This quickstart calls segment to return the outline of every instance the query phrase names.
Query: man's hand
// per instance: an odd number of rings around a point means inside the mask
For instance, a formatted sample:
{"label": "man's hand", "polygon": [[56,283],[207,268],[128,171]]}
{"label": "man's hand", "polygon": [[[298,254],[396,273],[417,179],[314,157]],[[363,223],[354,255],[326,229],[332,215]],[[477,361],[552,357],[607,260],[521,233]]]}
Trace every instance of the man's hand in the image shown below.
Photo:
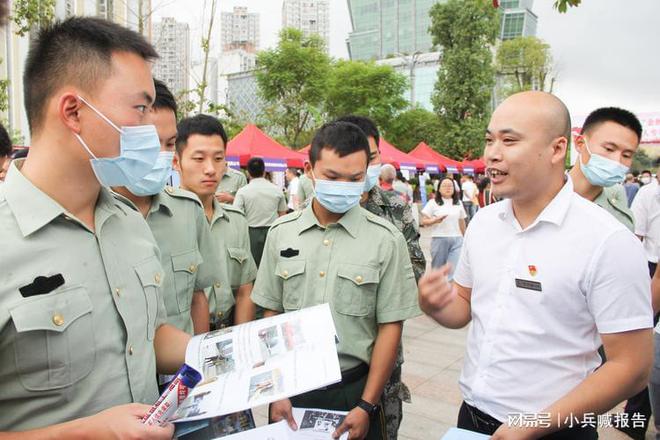
{"label": "man's hand", "polygon": [[84,431],[90,434],[89,438],[104,440],[135,440],[139,439],[154,440],[171,440],[174,434],[174,425],[169,423],[162,427],[154,426],[148,426],[142,423],[142,419],[150,409],[150,405],[136,404],[128,404],[111,408],[89,417],[81,420],[84,425]]}
{"label": "man's hand", "polygon": [[270,408],[270,422],[278,422],[282,420],[286,420],[290,428],[295,431],[299,428],[298,427],[293,417],[292,412],[292,405],[290,399],[284,399],[271,403]]}
{"label": "man's hand", "polygon": [[428,314],[432,314],[441,310],[447,305],[452,302],[457,295],[456,290],[448,279],[448,274],[450,270],[449,265],[445,265],[439,269],[426,272],[420,280],[418,285],[419,293],[419,303],[421,308]]}
{"label": "man's hand", "polygon": [[232,204],[234,200],[234,195],[233,197],[230,193],[224,192],[220,192],[215,195],[216,200],[221,203],[225,203]]}
{"label": "man's hand", "polygon": [[512,427],[505,424],[502,424],[493,435],[490,440],[534,440],[540,438],[540,434],[536,433],[528,428],[516,427]]}
{"label": "man's hand", "polygon": [[370,423],[369,421],[369,417],[366,411],[361,408],[357,407],[348,413],[342,424],[338,427],[332,435],[334,439],[338,439],[343,433],[347,432],[349,433],[348,440],[361,440],[365,438],[369,430]]}

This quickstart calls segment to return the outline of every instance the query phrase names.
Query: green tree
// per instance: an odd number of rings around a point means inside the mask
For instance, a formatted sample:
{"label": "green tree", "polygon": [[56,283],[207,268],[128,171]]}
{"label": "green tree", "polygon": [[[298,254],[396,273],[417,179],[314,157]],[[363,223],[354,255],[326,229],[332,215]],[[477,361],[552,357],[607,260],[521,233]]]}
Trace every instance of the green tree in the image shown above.
{"label": "green tree", "polygon": [[438,3],[433,6],[430,13],[432,21],[430,31],[433,38],[433,43],[442,47],[442,60],[432,100],[435,112],[439,117],[442,130],[441,144],[445,146],[452,157],[477,157],[480,153],[483,142],[483,133],[490,115],[492,91],[495,82],[491,48],[495,41],[499,27],[498,11],[491,4],[478,0],[449,0],[445,3]]}
{"label": "green tree", "polygon": [[499,45],[496,56],[496,67],[498,75],[503,79],[502,89],[504,96],[522,91],[535,90],[552,92],[555,79],[552,75],[552,57],[549,45],[537,37],[529,36],[527,37],[519,37],[504,41]]}
{"label": "green tree", "polygon": [[406,76],[395,71],[391,66],[377,65],[373,62],[353,61],[340,60],[333,65],[328,82],[328,90],[325,103],[325,109],[329,118],[334,118],[349,114],[357,114],[370,117],[386,132],[389,128],[390,123],[395,115],[407,106],[407,102],[403,96],[408,82]]}
{"label": "green tree", "polygon": [[327,88],[327,78],[330,71],[331,61],[326,53],[323,40],[317,34],[305,38],[301,31],[291,28],[284,28],[279,35],[279,42],[275,48],[260,52],[257,57],[258,70],[256,76],[260,94],[266,104],[262,117],[267,125],[277,132],[281,132],[288,146],[295,147],[303,146],[300,134],[321,122],[321,111]]}
{"label": "green tree", "polygon": [[581,0],[556,0],[554,4],[554,7],[561,13],[565,13],[570,5],[571,8],[572,7],[576,7],[580,5],[581,4]]}
{"label": "green tree", "polygon": [[391,122],[387,131],[384,133],[388,140],[393,143],[396,147],[406,152],[410,151],[422,141],[432,145],[438,145],[441,141],[441,130],[439,118],[436,114],[422,108],[414,108],[405,111],[396,116]]}
{"label": "green tree", "polygon": [[16,34],[20,36],[24,36],[32,30],[41,28],[46,26],[53,21],[55,12],[55,0],[13,0],[12,20],[17,26]]}
{"label": "green tree", "polygon": [[646,151],[642,149],[638,149],[633,158],[632,167],[631,165],[631,170],[635,171],[640,172],[644,170],[650,170],[654,169],[657,165],[655,165],[654,160],[648,155]]}

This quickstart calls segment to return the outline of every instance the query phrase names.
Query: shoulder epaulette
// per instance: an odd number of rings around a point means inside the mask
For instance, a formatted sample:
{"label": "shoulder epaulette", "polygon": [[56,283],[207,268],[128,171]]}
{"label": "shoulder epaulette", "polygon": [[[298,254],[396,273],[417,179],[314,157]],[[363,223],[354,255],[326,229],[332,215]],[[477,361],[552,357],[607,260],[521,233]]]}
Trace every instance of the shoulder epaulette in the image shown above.
{"label": "shoulder epaulette", "polygon": [[175,198],[180,198],[187,199],[191,200],[196,203],[201,207],[203,206],[200,200],[197,195],[192,192],[183,189],[170,186],[166,186],[163,192],[168,195]]}

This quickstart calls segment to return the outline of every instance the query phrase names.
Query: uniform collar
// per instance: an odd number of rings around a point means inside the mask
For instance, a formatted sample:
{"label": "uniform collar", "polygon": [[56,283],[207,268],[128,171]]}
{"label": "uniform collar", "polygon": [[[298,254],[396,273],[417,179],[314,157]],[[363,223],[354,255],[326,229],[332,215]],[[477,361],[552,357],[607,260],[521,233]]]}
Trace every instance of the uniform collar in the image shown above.
{"label": "uniform collar", "polygon": [[[11,210],[24,237],[28,236],[44,227],[60,216],[64,216],[78,223],[87,229],[85,225],[68,212],[59,204],[36,186],[19,171],[25,159],[18,159],[11,162],[3,188],[8,205]],[[100,191],[95,210],[95,221],[99,229],[107,219],[119,211],[126,216],[126,212],[119,202],[114,198],[109,190],[103,187]]]}
{"label": "uniform collar", "polygon": [[[564,185],[551,201],[543,210],[532,224],[524,230],[530,230],[540,222],[552,223],[560,227],[569,209],[574,190],[570,177],[566,176]],[[510,199],[505,199],[501,204],[501,209],[499,216],[502,220],[510,222],[514,224],[518,229],[520,227],[513,213],[512,204]]]}
{"label": "uniform collar", "polygon": [[226,211],[223,209],[221,204],[215,199],[214,198],[213,203],[214,212],[209,225],[213,226],[218,219],[223,219],[227,221],[229,221],[229,217],[226,215]]}
{"label": "uniform collar", "polygon": [[[356,238],[359,227],[363,219],[361,212],[361,208],[359,205],[352,208],[343,215],[339,220],[337,224],[342,226],[348,233],[351,237]],[[309,203],[307,207],[302,212],[300,219],[299,235],[300,234],[314,226],[323,229],[327,228],[320,224],[312,209],[313,203]]]}
{"label": "uniform collar", "polygon": [[169,196],[165,196],[162,191],[152,196],[152,201],[149,213],[150,214],[157,211],[161,211],[172,218],[173,214],[171,207],[170,208],[171,199]]}

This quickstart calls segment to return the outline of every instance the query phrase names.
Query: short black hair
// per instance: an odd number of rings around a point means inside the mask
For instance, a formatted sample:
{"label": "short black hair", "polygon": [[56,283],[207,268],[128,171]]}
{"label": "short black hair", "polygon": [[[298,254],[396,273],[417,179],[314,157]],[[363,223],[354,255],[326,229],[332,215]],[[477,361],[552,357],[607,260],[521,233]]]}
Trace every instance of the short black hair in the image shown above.
{"label": "short black hair", "polygon": [[641,141],[642,135],[642,126],[638,118],[631,112],[627,110],[615,107],[606,107],[595,110],[589,114],[583,125],[581,132],[584,135],[590,130],[605,122],[614,122],[633,131],[637,136],[639,141]]}
{"label": "short black hair", "polygon": [[364,116],[354,115],[346,115],[336,119],[335,122],[347,122],[352,123],[358,126],[364,133],[368,137],[373,137],[375,141],[377,146],[379,147],[380,138],[378,129],[375,123],[369,118]]}
{"label": "short black hair", "polygon": [[367,163],[369,162],[370,154],[369,144],[366,136],[362,130],[355,124],[347,122],[340,122],[334,121],[325,124],[317,130],[312,141],[309,156],[311,165],[314,166],[316,162],[319,158],[322,150],[327,149],[335,151],[339,157],[344,157],[351,154],[362,151],[365,153]]}
{"label": "short black hair", "polygon": [[24,99],[28,122],[32,132],[36,131],[43,121],[45,109],[48,101],[57,90],[66,85],[72,85],[87,91],[91,90],[98,82],[107,78],[111,73],[111,58],[114,52],[127,52],[136,54],[148,61],[159,57],[154,48],[138,33],[106,20],[89,17],[72,17],[63,21],[58,21],[42,29],[32,41],[28,53],[23,77],[24,85]]}
{"label": "short black hair", "polygon": [[155,99],[153,105],[153,109],[169,109],[173,111],[176,116],[178,108],[176,100],[172,93],[164,82],[155,78],[154,77],[155,95]]}
{"label": "short black hair", "polygon": [[440,189],[441,185],[444,180],[448,180],[452,182],[453,193],[452,196],[452,205],[460,205],[461,194],[459,190],[457,190],[454,184],[454,180],[449,177],[445,176],[439,180],[437,189],[435,195],[435,200],[438,205],[444,205],[444,202],[441,193]]}
{"label": "short black hair", "polygon": [[218,119],[212,116],[204,114],[200,114],[192,117],[182,119],[177,125],[176,149],[179,154],[181,154],[185,147],[190,136],[197,134],[207,136],[219,135],[222,139],[226,151],[228,139],[224,128]]}
{"label": "short black hair", "polygon": [[639,174],[647,174],[652,175],[652,172],[649,170],[644,170]]}
{"label": "short black hair", "polygon": [[11,155],[13,147],[12,146],[12,142],[8,133],[4,126],[0,123],[0,157],[8,157]]}
{"label": "short black hair", "polygon": [[259,157],[253,157],[248,161],[247,166],[247,170],[250,176],[254,178],[259,178],[264,176],[265,172],[265,164],[263,159]]}

